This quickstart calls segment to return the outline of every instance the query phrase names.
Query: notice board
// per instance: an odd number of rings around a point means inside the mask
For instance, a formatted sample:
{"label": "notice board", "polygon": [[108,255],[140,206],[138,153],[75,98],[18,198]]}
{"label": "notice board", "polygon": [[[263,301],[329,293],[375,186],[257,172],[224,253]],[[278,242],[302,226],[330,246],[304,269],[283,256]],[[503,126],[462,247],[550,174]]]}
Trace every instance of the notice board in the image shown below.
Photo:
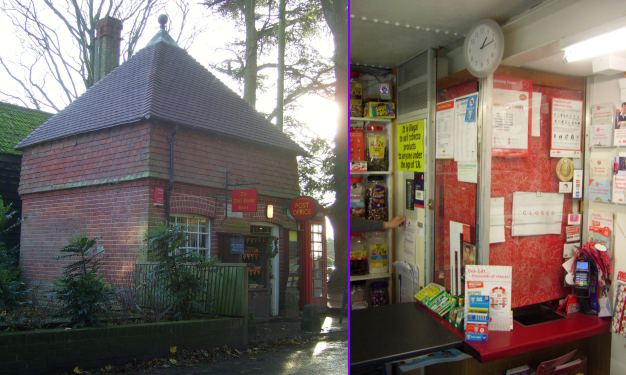
{"label": "notice board", "polygon": [[[504,197],[504,242],[491,244],[489,261],[491,265],[503,265],[512,266],[512,307],[518,307],[560,298],[568,292],[562,286],[562,256],[567,213],[571,212],[572,202],[571,194],[565,195],[563,205],[563,221],[561,234],[515,237],[511,236],[513,192],[559,192],[559,182],[555,172],[559,158],[550,158],[550,121],[551,105],[553,97],[575,100],[584,100],[585,79],[505,67],[498,70],[495,75],[531,80],[533,93],[538,93],[537,98],[542,97],[539,106],[540,123],[539,136],[528,137],[528,155],[502,157],[492,156],[491,197]],[[456,221],[471,225],[473,242],[476,225],[477,184],[459,181],[457,177],[457,162],[451,159],[435,159],[435,267],[433,280],[450,288],[449,221]],[[444,102],[477,91],[478,83],[468,74],[460,73],[437,82],[437,102]]]}
{"label": "notice board", "polygon": [[[559,181],[555,173],[559,158],[550,158],[551,132],[551,105],[554,97],[573,100],[584,100],[584,79],[566,77],[544,73],[508,69],[509,73],[533,80],[533,93],[541,93],[540,122],[540,137],[530,137],[529,144],[530,152],[526,157],[512,158],[492,157],[491,197],[504,197],[505,242],[490,244],[489,261],[491,265],[511,265],[513,274],[512,299],[512,307],[524,306],[547,301],[563,297],[568,292],[563,286],[562,255],[565,238],[565,228],[567,224],[567,213],[571,212],[572,202],[571,194],[564,194],[561,230],[559,234],[550,234],[531,236],[512,236],[512,219],[513,193],[518,192],[540,192],[557,193],[559,189]],[[551,84],[562,88],[545,86]]]}

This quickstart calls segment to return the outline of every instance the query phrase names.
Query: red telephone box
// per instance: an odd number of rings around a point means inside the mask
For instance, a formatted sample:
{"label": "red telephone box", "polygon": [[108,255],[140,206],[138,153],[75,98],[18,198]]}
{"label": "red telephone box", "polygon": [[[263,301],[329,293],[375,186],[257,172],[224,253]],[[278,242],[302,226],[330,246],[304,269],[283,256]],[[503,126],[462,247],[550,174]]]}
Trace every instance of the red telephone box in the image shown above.
{"label": "red telephone box", "polygon": [[325,306],[327,297],[327,250],[325,224],[325,220],[324,216],[318,213],[318,206],[316,201],[310,197],[298,197],[293,199],[290,205],[290,211],[293,217],[298,221],[300,253],[300,308],[307,304],[313,304]]}

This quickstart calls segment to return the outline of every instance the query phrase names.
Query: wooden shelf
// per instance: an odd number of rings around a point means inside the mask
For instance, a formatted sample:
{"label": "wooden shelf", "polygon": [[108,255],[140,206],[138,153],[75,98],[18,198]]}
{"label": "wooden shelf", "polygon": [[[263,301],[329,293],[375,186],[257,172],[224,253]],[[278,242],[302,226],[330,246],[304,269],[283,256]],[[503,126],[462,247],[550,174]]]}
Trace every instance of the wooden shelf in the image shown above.
{"label": "wooden shelf", "polygon": [[350,121],[358,121],[373,122],[390,123],[395,119],[381,118],[375,118],[357,117],[350,117]]}
{"label": "wooden shelf", "polygon": [[351,171],[350,174],[353,175],[391,175],[392,172],[390,171],[369,171],[363,172]]}
{"label": "wooden shelf", "polygon": [[365,280],[382,279],[386,279],[391,277],[390,273],[379,273],[381,274],[376,274],[360,275],[350,276],[350,281],[360,281]]}

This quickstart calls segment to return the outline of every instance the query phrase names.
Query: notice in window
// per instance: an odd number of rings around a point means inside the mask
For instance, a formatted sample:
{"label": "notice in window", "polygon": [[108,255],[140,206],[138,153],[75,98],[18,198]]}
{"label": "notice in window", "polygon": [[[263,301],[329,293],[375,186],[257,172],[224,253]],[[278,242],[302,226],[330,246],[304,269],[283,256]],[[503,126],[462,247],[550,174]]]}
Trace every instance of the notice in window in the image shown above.
{"label": "notice in window", "polygon": [[454,130],[455,120],[454,101],[448,101],[437,104],[436,121],[436,159],[454,159]]}
{"label": "notice in window", "polygon": [[[454,146],[454,159],[458,162],[472,162],[477,161],[477,131],[476,116],[468,116],[468,106],[477,108],[478,95],[475,93],[467,96],[455,99],[455,103]],[[473,99],[474,102],[470,104]]]}
{"label": "notice in window", "polygon": [[582,117],[582,101],[557,98],[553,98],[552,102],[551,123],[551,144],[550,157],[562,157],[581,158]]}
{"label": "notice in window", "polygon": [[532,82],[529,80],[505,77],[497,77],[494,79],[493,100],[492,123],[492,155],[497,156],[509,156],[511,157],[528,155],[528,145],[530,121],[530,99],[532,91]]}

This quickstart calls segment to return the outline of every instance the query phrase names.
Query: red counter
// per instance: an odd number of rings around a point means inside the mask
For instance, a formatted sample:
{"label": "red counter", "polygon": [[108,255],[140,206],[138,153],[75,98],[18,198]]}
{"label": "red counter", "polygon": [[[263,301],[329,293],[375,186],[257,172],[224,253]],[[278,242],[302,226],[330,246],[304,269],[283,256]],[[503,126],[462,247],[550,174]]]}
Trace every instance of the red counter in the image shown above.
{"label": "red counter", "polygon": [[609,332],[610,326],[610,318],[603,319],[579,313],[574,313],[563,319],[527,326],[514,321],[514,329],[509,332],[490,331],[488,335],[488,341],[483,343],[477,342],[465,342],[467,351],[482,362],[500,359],[565,343]]}

